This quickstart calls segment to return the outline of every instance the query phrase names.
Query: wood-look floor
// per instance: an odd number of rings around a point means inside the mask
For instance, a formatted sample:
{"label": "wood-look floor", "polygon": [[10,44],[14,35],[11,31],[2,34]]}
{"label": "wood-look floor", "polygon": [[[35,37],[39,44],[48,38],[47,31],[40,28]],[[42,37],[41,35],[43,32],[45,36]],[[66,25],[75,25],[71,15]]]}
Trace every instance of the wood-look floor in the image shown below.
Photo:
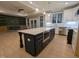
{"label": "wood-look floor", "polygon": [[[17,32],[7,32],[3,33],[0,33],[0,58],[33,58],[33,56],[32,56],[23,49],[25,48],[20,48],[19,45],[19,36]],[[71,45],[68,45],[66,42],[66,36],[62,36],[56,35],[52,41],[51,41],[49,45],[48,43],[48,46],[36,57],[39,58],[56,58],[54,57],[59,58],[64,58],[62,57],[67,58],[72,58],[77,56],[74,56],[74,55]]]}

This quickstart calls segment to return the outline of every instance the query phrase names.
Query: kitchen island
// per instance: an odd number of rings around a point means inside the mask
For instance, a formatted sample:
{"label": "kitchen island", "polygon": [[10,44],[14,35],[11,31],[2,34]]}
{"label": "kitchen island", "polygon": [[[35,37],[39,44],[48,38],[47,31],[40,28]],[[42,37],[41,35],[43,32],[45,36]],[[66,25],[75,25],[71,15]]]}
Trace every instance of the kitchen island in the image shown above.
{"label": "kitchen island", "polygon": [[24,36],[24,42],[25,46],[24,46],[26,51],[31,54],[31,55],[36,56],[47,46],[50,41],[51,43],[51,41],[54,37],[55,33],[55,29],[53,28],[48,28],[42,27],[44,28],[36,28],[24,30],[20,30],[18,31],[20,38],[20,48],[23,48],[23,44],[22,33]]}

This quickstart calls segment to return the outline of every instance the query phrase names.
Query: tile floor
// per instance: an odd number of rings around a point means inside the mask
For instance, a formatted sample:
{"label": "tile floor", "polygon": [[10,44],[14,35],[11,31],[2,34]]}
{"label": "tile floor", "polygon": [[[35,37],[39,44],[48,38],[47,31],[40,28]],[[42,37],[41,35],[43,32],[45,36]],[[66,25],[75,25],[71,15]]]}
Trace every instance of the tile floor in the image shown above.
{"label": "tile floor", "polygon": [[[0,33],[0,58],[33,58],[33,56],[32,56],[23,49],[25,48],[20,48],[19,45],[19,36],[17,32],[6,32],[4,33]],[[72,45],[69,45],[65,42],[68,42],[66,40],[66,36],[55,35],[54,39],[50,42],[46,48],[36,57],[39,58],[56,58],[54,57],[59,58],[72,58],[76,57],[76,55],[75,57],[71,46]]]}

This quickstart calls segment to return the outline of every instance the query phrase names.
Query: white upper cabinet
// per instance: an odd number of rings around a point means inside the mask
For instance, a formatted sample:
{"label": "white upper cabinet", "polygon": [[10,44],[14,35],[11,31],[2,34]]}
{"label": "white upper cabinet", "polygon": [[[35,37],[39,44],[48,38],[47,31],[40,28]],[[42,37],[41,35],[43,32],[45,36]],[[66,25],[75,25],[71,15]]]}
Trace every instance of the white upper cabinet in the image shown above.
{"label": "white upper cabinet", "polygon": [[74,21],[79,21],[78,18],[79,20],[79,16],[77,15],[77,11],[79,8],[79,6],[75,7],[70,9],[64,10],[63,18],[63,22]]}

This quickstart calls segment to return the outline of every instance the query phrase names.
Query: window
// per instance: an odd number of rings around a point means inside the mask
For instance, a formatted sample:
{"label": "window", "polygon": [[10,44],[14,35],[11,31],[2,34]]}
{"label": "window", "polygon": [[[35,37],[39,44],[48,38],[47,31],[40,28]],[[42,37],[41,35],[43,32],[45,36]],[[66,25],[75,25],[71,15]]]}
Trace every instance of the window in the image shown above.
{"label": "window", "polygon": [[40,16],[40,27],[43,27],[43,16]]}
{"label": "window", "polygon": [[57,23],[61,23],[62,21],[62,13],[60,13],[59,12],[58,17]]}
{"label": "window", "polygon": [[56,14],[53,14],[53,18],[52,23],[56,23]]}
{"label": "window", "polygon": [[62,13],[55,13],[54,15],[53,13],[52,22],[53,23],[62,23]]}

